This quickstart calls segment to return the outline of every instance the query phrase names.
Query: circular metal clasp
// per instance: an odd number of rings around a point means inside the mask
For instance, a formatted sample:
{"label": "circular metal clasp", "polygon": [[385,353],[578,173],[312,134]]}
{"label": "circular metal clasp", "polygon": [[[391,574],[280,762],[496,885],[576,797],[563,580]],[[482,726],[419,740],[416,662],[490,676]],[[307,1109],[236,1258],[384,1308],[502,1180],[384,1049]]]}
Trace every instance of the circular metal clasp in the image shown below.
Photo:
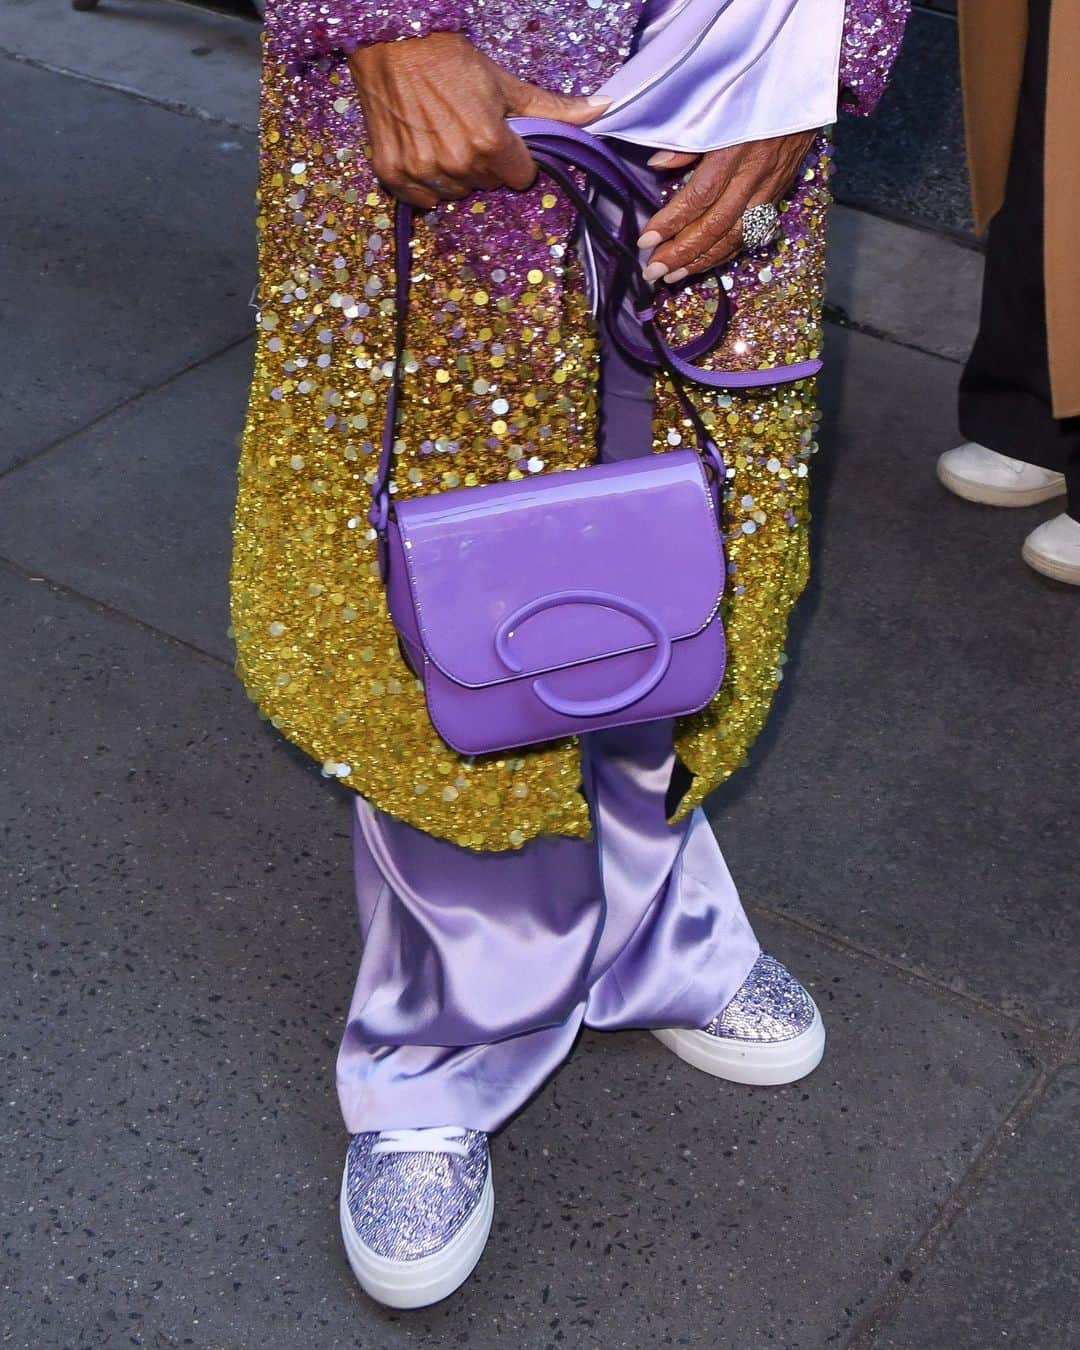
{"label": "circular metal clasp", "polygon": [[567,716],[584,718],[608,715],[620,711],[648,695],[662,679],[670,664],[672,652],[671,640],[655,616],[638,603],[608,593],[589,590],[571,590],[551,593],[528,602],[502,621],[494,636],[496,652],[505,667],[516,673],[522,671],[522,664],[511,648],[511,641],[517,628],[539,613],[571,604],[592,605],[620,612],[637,621],[650,635],[656,648],[655,658],[646,672],[622,690],[602,698],[590,699],[568,699],[551,690],[541,677],[533,681],[532,688],[538,699],[553,711]]}

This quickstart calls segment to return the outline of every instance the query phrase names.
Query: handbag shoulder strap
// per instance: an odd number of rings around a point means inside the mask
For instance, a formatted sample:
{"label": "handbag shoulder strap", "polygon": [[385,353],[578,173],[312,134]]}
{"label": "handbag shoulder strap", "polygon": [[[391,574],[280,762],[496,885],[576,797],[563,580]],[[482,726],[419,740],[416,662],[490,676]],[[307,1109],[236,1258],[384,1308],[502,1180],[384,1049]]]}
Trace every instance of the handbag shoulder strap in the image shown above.
{"label": "handbag shoulder strap", "polygon": [[[605,143],[582,129],[548,119],[513,118],[510,125],[525,139],[538,166],[574,202],[582,229],[603,267],[601,319],[611,338],[630,358],[663,370],[671,381],[683,411],[693,426],[699,449],[722,484],[725,474],[723,456],[684,387],[687,380],[706,387],[722,389],[758,387],[809,378],[821,369],[818,359],[756,370],[728,371],[705,370],[692,360],[719,341],[727,327],[728,309],[723,287],[717,284],[718,312],[702,335],[679,347],[671,346],[655,322],[664,297],[642,278],[636,241],[638,204],[654,210],[661,205]],[[401,398],[411,271],[412,206],[399,201],[395,216],[395,309],[393,365],[384,421],[379,463],[372,485],[369,521],[380,535],[384,535],[390,511],[390,487],[395,459],[396,434]],[[609,223],[596,209],[593,192],[604,192],[620,208],[615,225]],[[582,190],[573,174],[582,172],[590,190]]]}

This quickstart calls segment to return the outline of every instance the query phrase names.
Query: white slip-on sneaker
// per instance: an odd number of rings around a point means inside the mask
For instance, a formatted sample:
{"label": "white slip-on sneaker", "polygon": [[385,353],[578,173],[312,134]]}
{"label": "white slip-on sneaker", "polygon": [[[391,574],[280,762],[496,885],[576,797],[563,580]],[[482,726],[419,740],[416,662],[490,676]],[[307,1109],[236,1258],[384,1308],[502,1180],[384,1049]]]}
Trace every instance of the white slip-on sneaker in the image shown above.
{"label": "white slip-on sneaker", "polygon": [[762,952],[740,989],[719,1014],[701,1030],[671,1029],[656,1030],[652,1033],[682,1060],[711,1075],[742,1084],[769,1086],[786,1084],[805,1077],[818,1066],[825,1051],[825,1030],[821,1015],[810,995],[778,960]]}
{"label": "white slip-on sneaker", "polygon": [[1021,507],[1035,505],[1064,494],[1067,489],[1063,475],[1001,454],[977,443],[969,442],[942,453],[937,464],[937,474],[943,485],[956,495],[973,502],[1002,507]]}
{"label": "white slip-on sneaker", "polygon": [[1063,513],[1040,525],[1027,536],[1022,549],[1023,559],[1034,569],[1049,578],[1080,586],[1080,522]]}
{"label": "white slip-on sneaker", "polygon": [[494,1196],[487,1136],[482,1132],[456,1126],[357,1133],[350,1141],[340,1195],[340,1220],[345,1249],[353,1272],[365,1292],[385,1306],[403,1309],[423,1307],[447,1297],[465,1281],[481,1258],[492,1224]]}

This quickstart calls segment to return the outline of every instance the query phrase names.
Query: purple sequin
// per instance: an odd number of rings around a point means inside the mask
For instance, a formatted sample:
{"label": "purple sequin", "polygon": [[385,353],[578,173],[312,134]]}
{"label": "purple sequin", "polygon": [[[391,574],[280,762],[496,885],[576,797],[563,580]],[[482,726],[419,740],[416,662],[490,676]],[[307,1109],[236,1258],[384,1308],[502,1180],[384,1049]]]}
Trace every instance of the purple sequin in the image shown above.
{"label": "purple sequin", "polygon": [[269,0],[266,19],[271,41],[287,46],[290,58],[300,63],[336,51],[348,52],[360,46],[412,37],[422,37],[436,31],[461,31],[467,26],[471,6],[463,0],[426,0],[418,6],[350,0]]}
{"label": "purple sequin", "polygon": [[[353,145],[362,134],[357,105],[350,99],[341,111],[342,85],[331,81],[346,52],[360,45],[424,35],[437,30],[464,30],[476,46],[518,78],[570,95],[593,92],[627,59],[645,0],[547,0],[539,4],[502,0],[482,4],[459,0],[421,0],[393,5],[362,0],[275,0],[268,6],[267,27],[270,55],[283,61],[294,82],[292,102],[304,123],[327,130],[334,145]],[[527,193],[501,189],[484,193],[484,214],[474,214],[456,204],[442,204],[430,217],[446,253],[461,256],[480,273],[490,271],[493,241],[498,240],[498,254],[557,272],[562,264],[537,237],[571,230],[574,212],[563,198],[545,209],[541,202],[548,188],[543,178]],[[861,114],[869,112],[880,97],[902,36],[911,0],[848,0],[840,72],[845,106]],[[514,268],[489,291],[517,300],[527,287],[520,268]],[[788,237],[799,216],[793,211],[783,222]]]}
{"label": "purple sequin", "polygon": [[910,0],[848,0],[841,53],[840,72],[842,107],[859,115],[871,113],[883,94],[891,67],[898,52],[910,9]]}
{"label": "purple sequin", "polygon": [[[597,87],[625,57],[645,0],[547,0],[539,5],[516,0],[485,4],[467,0],[420,0],[413,4],[366,0],[269,0],[266,23],[272,48],[294,65],[377,42],[424,36],[435,31],[464,31],[481,48],[520,77],[549,88],[575,93]],[[863,115],[870,112],[880,97],[903,35],[911,0],[848,0],[840,72],[846,106]]]}

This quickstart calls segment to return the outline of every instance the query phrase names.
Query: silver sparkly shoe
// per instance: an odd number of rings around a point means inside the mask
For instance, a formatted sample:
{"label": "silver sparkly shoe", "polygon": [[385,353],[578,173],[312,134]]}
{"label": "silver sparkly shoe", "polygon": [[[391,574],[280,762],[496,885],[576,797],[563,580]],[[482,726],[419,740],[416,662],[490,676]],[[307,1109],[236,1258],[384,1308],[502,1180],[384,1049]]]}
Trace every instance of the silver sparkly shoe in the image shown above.
{"label": "silver sparkly shoe", "polygon": [[345,1248],[353,1272],[364,1291],[381,1303],[394,1308],[417,1308],[439,1301],[459,1287],[477,1264],[487,1241],[493,1217],[494,1197],[487,1138],[483,1132],[456,1126],[358,1133],[352,1138],[347,1155],[340,1197],[340,1219]]}
{"label": "silver sparkly shoe", "polygon": [[759,956],[743,984],[722,1011],[703,1030],[667,1029],[653,1031],[655,1036],[685,1062],[712,1075],[735,1082],[756,1085],[778,1085],[793,1082],[812,1072],[822,1060],[825,1046],[825,1030],[821,1015],[811,996],[778,960],[764,953]]}

